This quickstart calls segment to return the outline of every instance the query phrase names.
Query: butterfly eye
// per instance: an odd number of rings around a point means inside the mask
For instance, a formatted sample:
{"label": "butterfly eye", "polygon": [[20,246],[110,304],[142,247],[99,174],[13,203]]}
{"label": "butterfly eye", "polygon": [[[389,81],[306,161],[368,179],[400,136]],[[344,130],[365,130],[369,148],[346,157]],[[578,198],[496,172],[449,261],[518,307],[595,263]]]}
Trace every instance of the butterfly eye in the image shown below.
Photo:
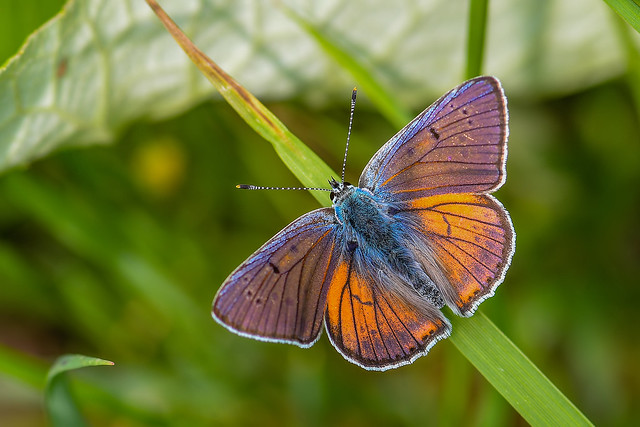
{"label": "butterfly eye", "polygon": [[335,193],[334,192],[330,192],[329,196],[331,201],[333,201],[335,197]]}
{"label": "butterfly eye", "polygon": [[344,185],[345,186],[351,186],[353,185],[349,182],[346,182],[345,180]]}

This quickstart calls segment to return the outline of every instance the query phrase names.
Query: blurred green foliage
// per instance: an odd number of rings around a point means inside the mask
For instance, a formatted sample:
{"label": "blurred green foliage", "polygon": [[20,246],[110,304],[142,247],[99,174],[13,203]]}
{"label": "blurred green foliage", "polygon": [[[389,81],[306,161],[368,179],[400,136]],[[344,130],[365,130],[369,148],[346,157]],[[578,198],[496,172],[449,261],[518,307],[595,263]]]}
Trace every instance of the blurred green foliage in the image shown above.
{"label": "blurred green foliage", "polygon": [[[512,408],[481,378],[449,342],[444,341],[413,365],[382,374],[367,372],[344,361],[324,337],[311,349],[259,342],[235,336],[210,319],[210,303],[221,282],[245,257],[295,217],[318,206],[311,195],[301,192],[239,192],[234,184],[297,185],[271,148],[224,104],[210,101],[178,117],[158,123],[133,123],[113,146],[61,151],[22,170],[14,170],[0,176],[0,356],[6,348],[18,350],[37,369],[27,354],[49,363],[62,353],[82,353],[115,361],[117,366],[75,372],[71,383],[84,414],[95,425],[247,425],[381,425],[390,424],[511,425],[524,423]],[[511,213],[517,234],[517,249],[512,265],[496,296],[482,305],[483,310],[596,425],[633,425],[640,422],[635,403],[640,399],[639,333],[635,325],[640,288],[640,113],[625,76],[568,96],[543,99],[509,98],[511,125],[507,182],[497,195]],[[276,115],[332,167],[339,171],[346,131],[349,91],[340,103],[315,109],[295,100],[267,105]],[[28,374],[0,372],[0,425],[45,424],[40,388],[15,380]],[[363,103],[357,109],[346,178],[354,182],[371,155],[396,131]],[[41,22],[54,12],[40,9]],[[29,29],[7,51],[13,53]]]}

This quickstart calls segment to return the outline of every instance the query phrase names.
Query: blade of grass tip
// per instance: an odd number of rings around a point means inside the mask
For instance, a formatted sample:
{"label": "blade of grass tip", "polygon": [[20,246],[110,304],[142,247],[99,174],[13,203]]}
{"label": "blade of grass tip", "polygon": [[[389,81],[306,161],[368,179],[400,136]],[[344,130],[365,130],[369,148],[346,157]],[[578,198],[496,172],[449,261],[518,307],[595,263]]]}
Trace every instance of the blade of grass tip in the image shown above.
{"label": "blade of grass tip", "polygon": [[88,425],[81,413],[73,397],[66,377],[64,373],[70,370],[78,369],[84,367],[90,366],[113,365],[113,362],[102,359],[81,355],[74,355],[63,355],[56,360],[49,371],[45,388],[45,404],[50,421],[55,426],[84,426]]}
{"label": "blade of grass tip", "polygon": [[111,366],[115,365],[114,362],[103,359],[77,354],[69,354],[58,357],[47,374],[47,382],[49,383],[57,376],[67,371],[92,366]]}
{"label": "blade of grass tip", "polygon": [[[87,402],[92,402],[103,410],[109,413],[116,413],[137,420],[144,425],[160,425],[167,419],[154,411],[147,411],[142,407],[135,405],[122,394],[117,393],[117,389],[109,390],[100,387],[99,385],[79,380],[74,383],[74,390]],[[42,361],[27,354],[15,350],[0,343],[0,374],[4,374],[7,378],[11,378],[36,390],[41,390],[47,385],[43,380],[48,374],[48,366]]]}
{"label": "blade of grass tip", "polygon": [[482,312],[477,312],[474,316],[467,318],[458,318],[452,315],[451,322],[454,329],[449,339],[461,352],[528,423],[532,425],[559,425],[588,426],[593,425],[577,408]]}
{"label": "blade of grass tip", "polygon": [[465,77],[468,79],[481,75],[482,69],[484,50],[488,4],[488,0],[470,0],[469,7],[468,29],[467,50],[467,59]]}
{"label": "blade of grass tip", "polygon": [[632,0],[604,0],[615,12],[633,27],[636,31],[640,33],[640,7],[637,3]]}
{"label": "blade of grass tip", "polygon": [[339,64],[353,76],[357,83],[358,88],[364,92],[387,120],[399,129],[405,126],[413,117],[409,112],[404,109],[388,91],[375,79],[370,71],[356,60],[353,55],[341,48],[337,42],[333,40],[326,34],[321,32],[310,22],[282,3],[278,4],[282,11],[308,33],[331,58]]}
{"label": "blade of grass tip", "polygon": [[[175,40],[200,70],[210,81],[219,92],[244,120],[258,133],[272,144],[277,153],[286,165],[305,187],[327,187],[326,183],[328,178],[336,175],[318,156],[289,131],[262,103],[194,45],[193,43],[164,11],[155,0],[146,0],[149,5]],[[312,195],[325,206],[328,202],[327,195],[312,191]]]}

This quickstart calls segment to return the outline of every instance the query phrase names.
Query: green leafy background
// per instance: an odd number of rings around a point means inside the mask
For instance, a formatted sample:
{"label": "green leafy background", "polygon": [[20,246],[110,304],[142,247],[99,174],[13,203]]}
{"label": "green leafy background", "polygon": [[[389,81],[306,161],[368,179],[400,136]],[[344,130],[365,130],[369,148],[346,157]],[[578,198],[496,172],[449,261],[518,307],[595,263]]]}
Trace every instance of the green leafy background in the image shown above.
{"label": "green leafy background", "polygon": [[[452,424],[513,425],[524,421],[447,340],[410,366],[382,374],[366,372],[344,361],[323,337],[311,350],[257,342],[232,335],[209,319],[211,298],[228,273],[251,252],[293,218],[318,205],[306,192],[237,192],[234,184],[297,185],[271,148],[213,94],[213,89],[161,26],[144,1],[76,0],[20,47],[24,39],[63,7],[62,2],[0,0],[0,170],[0,377],[0,424],[17,425],[46,424],[42,399],[47,366],[64,353],[88,354],[117,362],[115,367],[93,368],[72,374],[73,395],[85,416],[94,424],[166,425],[255,424]],[[481,308],[595,424],[632,425],[640,420],[633,407],[640,397],[636,319],[640,280],[640,149],[637,35],[601,1],[490,2],[484,72],[500,77],[509,98],[511,125],[507,183],[497,195],[510,211],[518,234],[516,255],[505,282]],[[351,87],[360,83],[321,49],[313,38],[274,2],[167,0],[160,3],[197,45],[261,100],[336,171],[340,169]],[[285,3],[369,70],[399,104],[416,113],[464,78],[467,2],[289,2]],[[382,119],[362,92],[355,120],[347,176],[352,182],[375,150],[398,129]]]}

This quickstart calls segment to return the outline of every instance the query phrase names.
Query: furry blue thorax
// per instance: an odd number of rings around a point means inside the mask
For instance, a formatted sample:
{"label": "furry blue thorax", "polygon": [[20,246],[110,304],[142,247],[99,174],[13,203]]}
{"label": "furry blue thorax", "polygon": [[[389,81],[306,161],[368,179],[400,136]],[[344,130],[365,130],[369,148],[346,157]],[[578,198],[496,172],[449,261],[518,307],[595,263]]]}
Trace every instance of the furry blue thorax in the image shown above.
{"label": "furry blue thorax", "polygon": [[352,253],[354,262],[367,264],[363,270],[377,273],[385,284],[391,286],[410,286],[432,303],[437,308],[443,307],[445,303],[433,280],[429,277],[412,252],[410,243],[404,230],[410,225],[404,221],[402,216],[395,215],[396,209],[376,196],[366,188],[360,188],[346,183],[334,187],[333,205],[336,217],[342,228],[343,244],[344,251]]}

